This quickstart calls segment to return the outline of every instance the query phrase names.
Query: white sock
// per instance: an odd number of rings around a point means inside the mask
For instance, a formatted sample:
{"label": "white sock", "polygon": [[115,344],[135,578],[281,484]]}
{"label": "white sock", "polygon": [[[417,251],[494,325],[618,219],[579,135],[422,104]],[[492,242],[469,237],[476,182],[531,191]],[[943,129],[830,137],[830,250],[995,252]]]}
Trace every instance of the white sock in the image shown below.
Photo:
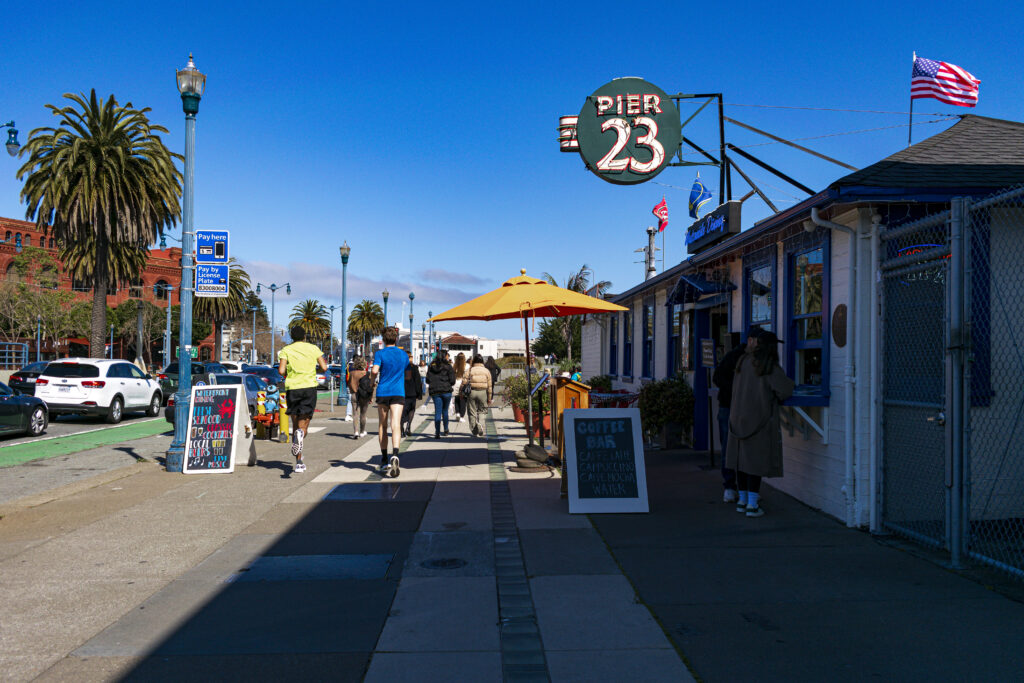
{"label": "white sock", "polygon": [[757,508],[760,496],[758,492],[749,492],[748,506],[750,507]]}
{"label": "white sock", "polygon": [[746,505],[748,500],[748,491],[739,490],[738,493],[738,504],[742,505]]}

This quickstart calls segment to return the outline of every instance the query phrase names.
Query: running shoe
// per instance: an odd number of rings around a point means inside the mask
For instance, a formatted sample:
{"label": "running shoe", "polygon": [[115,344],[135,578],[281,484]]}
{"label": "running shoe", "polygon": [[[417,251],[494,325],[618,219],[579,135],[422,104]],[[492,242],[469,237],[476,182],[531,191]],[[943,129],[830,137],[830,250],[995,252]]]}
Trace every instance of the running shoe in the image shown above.
{"label": "running shoe", "polygon": [[304,436],[302,430],[296,429],[293,434],[293,440],[291,448],[291,453],[293,456],[297,456],[302,453]]}
{"label": "running shoe", "polygon": [[306,466],[302,460],[296,462],[293,468],[293,473],[304,473],[306,470]]}
{"label": "running shoe", "polygon": [[389,465],[387,475],[392,478],[398,477],[400,472],[400,465],[399,458],[396,454],[390,457]]}

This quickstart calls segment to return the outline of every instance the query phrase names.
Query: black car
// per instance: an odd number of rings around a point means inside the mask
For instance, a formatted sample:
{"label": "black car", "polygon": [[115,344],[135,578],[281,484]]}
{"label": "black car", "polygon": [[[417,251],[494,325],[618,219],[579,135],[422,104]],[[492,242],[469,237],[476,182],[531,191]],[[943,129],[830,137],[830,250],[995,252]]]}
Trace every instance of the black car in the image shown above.
{"label": "black car", "polygon": [[33,396],[18,395],[7,385],[0,383],[0,433],[26,433],[31,436],[39,436],[45,432],[48,426],[48,412],[46,404],[40,399]]}
{"label": "black car", "polygon": [[247,365],[243,365],[242,372],[255,375],[261,379],[265,383],[269,384],[282,385],[284,381],[284,377],[279,373],[277,369],[269,366]]}
{"label": "black car", "polygon": [[9,381],[9,386],[15,393],[24,395],[33,396],[35,392],[36,379],[41,375],[49,363],[45,361],[41,361],[26,365],[10,376]]}

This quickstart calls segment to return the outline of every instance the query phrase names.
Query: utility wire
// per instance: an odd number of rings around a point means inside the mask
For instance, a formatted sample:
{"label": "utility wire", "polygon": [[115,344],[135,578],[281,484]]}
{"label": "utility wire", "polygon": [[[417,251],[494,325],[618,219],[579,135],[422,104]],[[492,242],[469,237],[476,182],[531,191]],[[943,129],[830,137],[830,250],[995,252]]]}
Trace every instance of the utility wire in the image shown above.
{"label": "utility wire", "polygon": [[941,116],[961,116],[949,113],[909,112],[886,111],[878,110],[868,110],[833,108],[790,106],[778,105],[746,104],[725,102],[724,106],[782,109],[816,111],[840,112],[849,113],[866,113],[900,115],[918,115]]}

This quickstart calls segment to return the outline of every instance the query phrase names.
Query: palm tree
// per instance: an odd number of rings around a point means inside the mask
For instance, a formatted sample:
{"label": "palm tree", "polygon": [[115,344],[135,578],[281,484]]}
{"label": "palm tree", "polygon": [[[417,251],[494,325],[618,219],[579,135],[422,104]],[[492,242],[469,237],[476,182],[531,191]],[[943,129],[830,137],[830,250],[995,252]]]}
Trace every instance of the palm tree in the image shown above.
{"label": "palm tree", "polygon": [[[593,270],[584,263],[577,272],[570,274],[565,283],[564,288],[579,293],[585,293],[591,289],[590,281],[593,276]],[[566,360],[572,362],[572,346],[574,331],[574,321],[581,316],[568,316],[557,319],[566,342],[567,354]],[[599,281],[594,286],[596,296],[602,297],[611,286],[611,281]],[[553,276],[545,272],[541,276],[552,285],[558,286],[557,282]]]}
{"label": "palm tree", "polygon": [[215,344],[214,359],[219,360],[222,355],[222,335],[221,322],[235,318],[247,310],[248,306],[248,295],[251,290],[251,283],[250,276],[233,256],[229,260],[228,297],[205,297],[197,296],[193,301],[193,317],[212,323],[215,334]]}
{"label": "palm tree", "polygon": [[106,298],[111,279],[109,252],[114,244],[138,247],[155,242],[158,234],[173,226],[180,215],[181,175],[173,160],[184,158],[168,150],[157,132],[168,133],[166,128],[151,124],[147,116],[150,108],[134,109],[130,102],[121,107],[112,95],[102,103],[93,89],[87,101],[84,94],[64,94],[75,106],[46,105],[59,120],[59,127],[34,129],[21,152],[29,157],[17,173],[18,179],[26,178],[20,197],[27,203],[26,218],[68,245],[92,239],[95,251],[91,280],[93,291],[89,353],[95,357],[103,356],[106,325]]}
{"label": "palm tree", "polygon": [[361,334],[363,341],[364,355],[367,351],[370,337],[375,334],[382,333],[386,324],[381,306],[377,303],[371,300],[364,299],[354,307],[349,316],[348,321],[349,335],[352,340],[358,340]]}
{"label": "palm tree", "polygon": [[292,310],[292,317],[289,326],[300,326],[305,330],[308,340],[322,343],[328,337],[331,328],[327,308],[317,300],[308,299],[296,305]]}

